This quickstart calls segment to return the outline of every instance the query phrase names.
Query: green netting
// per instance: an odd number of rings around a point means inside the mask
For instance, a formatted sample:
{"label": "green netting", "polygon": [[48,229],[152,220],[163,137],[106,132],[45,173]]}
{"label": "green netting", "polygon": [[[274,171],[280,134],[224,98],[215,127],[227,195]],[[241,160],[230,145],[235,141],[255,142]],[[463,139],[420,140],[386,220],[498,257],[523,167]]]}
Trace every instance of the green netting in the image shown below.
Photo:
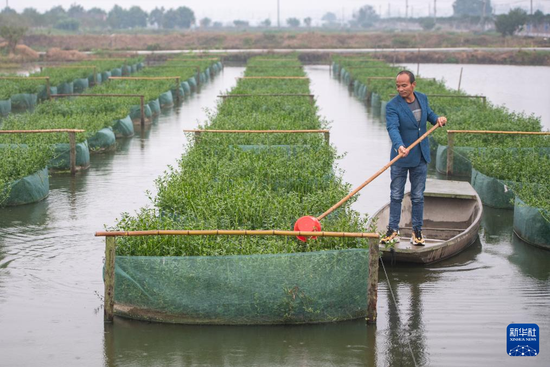
{"label": "green netting", "polygon": [[114,77],[118,77],[122,76],[122,69],[118,68],[115,68],[111,70],[111,76]]}
{"label": "green netting", "polygon": [[173,97],[171,91],[169,91],[160,95],[159,98],[160,106],[163,107],[172,106],[173,104]]}
{"label": "green netting", "polygon": [[[102,74],[100,73],[98,73],[96,74],[97,84],[101,84],[103,80],[102,78]],[[88,78],[89,86],[93,85],[94,83],[94,77],[93,72]]]}
{"label": "green netting", "polygon": [[131,67],[131,73],[135,73],[138,69],[137,68],[137,64],[133,64],[129,67]]}
{"label": "green netting", "polygon": [[108,78],[112,76],[111,72],[109,71],[105,71],[101,73],[101,78],[102,82],[104,82],[108,80]]}
{"label": "green netting", "polygon": [[[471,173],[472,167],[470,160],[466,157],[468,152],[473,150],[473,148],[467,147],[454,147],[453,162],[453,176],[471,177]],[[436,158],[436,170],[440,173],[446,174],[447,168],[447,145],[440,145],[437,147]]]}
{"label": "green netting", "polygon": [[[133,121],[141,121],[141,109],[140,105],[134,105],[130,107],[130,116]],[[146,119],[150,119],[152,116],[152,112],[150,107],[149,104],[144,104],[144,114]]]}
{"label": "green netting", "polygon": [[434,139],[433,135],[429,135],[428,138],[429,143],[430,147],[430,155],[432,163],[435,163],[437,160],[437,152],[439,145],[439,144],[435,138]]}
{"label": "green netting", "polygon": [[514,206],[514,201],[515,195],[509,188],[511,182],[504,182],[501,180],[485,175],[473,168],[472,171],[471,183],[478,194],[483,203],[491,207],[505,209],[512,209]]}
{"label": "green netting", "polygon": [[95,134],[91,137],[87,139],[89,148],[91,152],[100,152],[114,149],[116,146],[116,140],[115,135],[111,127],[107,127],[100,130]]}
{"label": "green netting", "polygon": [[[55,157],[48,163],[48,167],[51,168],[61,170],[70,170],[70,144],[66,143],[60,143],[55,145]],[[89,166],[90,162],[90,156],[89,151],[88,144],[86,141],[81,143],[76,144],[76,166],[80,168],[85,168]]]}
{"label": "green netting", "polygon": [[151,257],[117,256],[115,270],[115,303],[130,311],[132,317],[167,322],[225,324],[279,324],[329,322],[365,317],[367,308],[368,250],[362,249],[269,255],[198,257]]}
{"label": "green netting", "polygon": [[160,103],[158,99],[156,99],[149,102],[148,101],[148,105],[153,115],[158,115],[160,112]]}
{"label": "green netting", "polygon": [[180,83],[182,84],[182,88],[183,88],[186,95],[190,95],[191,93],[191,88],[188,82],[187,81]]}
{"label": "green netting", "polygon": [[513,225],[514,231],[521,239],[528,243],[550,250],[550,222],[546,219],[550,219],[550,213],[546,213],[543,217],[542,209],[528,206],[520,199],[516,196],[514,208],[514,221]]}
{"label": "green netting", "polygon": [[242,144],[237,147],[244,151],[251,151],[255,153],[259,153],[266,150],[273,151],[284,151],[290,155],[294,155],[298,152],[303,152],[304,148],[308,148],[310,146],[302,145],[246,145]]}
{"label": "green netting", "polygon": [[131,72],[131,67],[127,65],[123,65],[125,66],[122,66],[121,70],[122,76],[128,76],[130,75],[132,71]]}
{"label": "green netting", "polygon": [[[46,86],[40,86],[39,88],[38,95],[38,99],[39,101],[43,101],[48,99],[48,96]],[[53,95],[57,94],[59,92],[58,91],[57,87],[53,86],[50,86],[50,94]]]}
{"label": "green netting", "polygon": [[47,168],[45,168],[31,175],[21,178],[9,184],[11,186],[8,197],[2,204],[6,206],[17,206],[36,202],[42,200],[48,196],[49,192],[49,177]]}
{"label": "green netting", "polygon": [[20,94],[12,95],[10,99],[11,99],[11,107],[12,111],[29,111],[33,110],[36,106],[38,101],[38,97],[37,94],[30,94],[24,93],[26,94]]}
{"label": "green netting", "polygon": [[189,85],[191,89],[191,91],[195,91],[197,87],[197,83],[195,77],[192,77],[187,80]]}
{"label": "green netting", "polygon": [[376,93],[372,93],[371,98],[371,107],[376,109],[380,109],[381,103],[380,96]]}
{"label": "green netting", "polygon": [[83,79],[75,79],[73,83],[73,87],[74,93],[80,93],[84,92],[88,87],[89,89],[89,82],[87,78],[86,79],[82,78]]}
{"label": "green netting", "polygon": [[73,82],[68,82],[70,83],[63,83],[57,86],[57,90],[58,94],[73,94],[74,92],[74,86]]}
{"label": "green netting", "polygon": [[8,100],[1,100],[0,103],[0,116],[7,116],[11,111],[11,99],[6,99]]}
{"label": "green netting", "polygon": [[124,118],[116,121],[113,126],[113,132],[115,133],[115,137],[117,138],[124,137],[130,137],[134,135],[134,129],[132,120],[130,116],[129,115]]}
{"label": "green netting", "polygon": [[[382,119],[385,120],[386,116],[386,107],[388,102],[386,101],[381,101],[381,105],[380,110]],[[430,146],[431,148],[431,145]]]}

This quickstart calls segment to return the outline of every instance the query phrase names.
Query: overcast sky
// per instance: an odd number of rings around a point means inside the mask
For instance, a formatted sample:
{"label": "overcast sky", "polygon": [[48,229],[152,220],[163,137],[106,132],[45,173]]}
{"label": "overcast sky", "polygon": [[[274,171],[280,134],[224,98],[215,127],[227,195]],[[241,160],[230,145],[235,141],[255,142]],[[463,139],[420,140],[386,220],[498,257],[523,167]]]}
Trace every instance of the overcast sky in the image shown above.
{"label": "overcast sky", "polygon": [[[184,1],[172,0],[153,1],[145,0],[54,0],[48,1],[40,0],[0,0],[0,3],[9,1],[9,6],[19,12],[28,7],[32,7],[42,12],[60,4],[67,10],[74,2],[86,8],[98,7],[108,11],[116,4],[125,8],[136,5],[149,12],[156,7],[175,8],[182,6],[187,6],[193,10],[197,19],[208,17],[215,21],[230,22],[236,19],[249,20],[253,24],[268,18],[276,25],[277,13],[277,0],[188,0]],[[340,18],[351,19],[353,12],[362,6],[367,4],[373,6],[378,13],[386,17],[390,11],[392,16],[405,16],[407,1],[409,6],[409,16],[426,16],[433,13],[434,0],[361,0],[279,0],[281,25],[285,24],[285,20],[290,17],[296,17],[300,19],[311,17],[315,21],[319,21],[326,12],[333,12]],[[530,0],[492,0],[491,2],[497,13],[507,12],[511,8],[520,6],[529,11]],[[448,16],[452,14],[452,5],[455,0],[437,0],[437,16]],[[534,9],[540,9],[546,13],[550,12],[550,0],[532,0]]]}

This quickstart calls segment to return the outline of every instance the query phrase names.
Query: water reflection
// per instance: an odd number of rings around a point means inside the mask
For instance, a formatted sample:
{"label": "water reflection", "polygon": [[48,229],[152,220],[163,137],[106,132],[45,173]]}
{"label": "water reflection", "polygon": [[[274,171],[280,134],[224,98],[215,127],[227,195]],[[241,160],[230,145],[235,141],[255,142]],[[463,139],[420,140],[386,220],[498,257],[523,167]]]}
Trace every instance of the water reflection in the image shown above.
{"label": "water reflection", "polygon": [[508,256],[509,261],[513,264],[517,266],[520,271],[526,275],[533,278],[544,281],[550,279],[550,255],[549,251],[527,244],[514,234],[511,236],[512,254]]}
{"label": "water reflection", "polygon": [[[425,315],[437,318],[441,315],[430,313],[430,307],[425,301],[424,293],[432,297],[433,288],[441,287],[446,281],[441,275],[445,273],[476,270],[479,266],[477,258],[482,251],[481,243],[478,238],[473,244],[462,252],[449,259],[425,267],[412,264],[384,265],[388,276],[387,279],[383,268],[380,274],[381,288],[382,292],[387,293],[385,298],[387,303],[384,308],[387,310],[388,328],[385,334],[385,344],[383,348],[386,362],[382,365],[395,366],[424,366],[431,365],[430,352],[428,345],[428,329],[424,320]],[[387,287],[388,278],[391,289]]]}
{"label": "water reflection", "polygon": [[364,320],[360,320],[331,324],[293,326],[203,326],[156,324],[116,318],[114,324],[105,326],[104,342],[105,366],[150,366],[155,365],[180,366],[376,366],[376,356],[375,344],[376,327],[367,326]]}
{"label": "water reflection", "polygon": [[485,242],[489,243],[510,242],[512,236],[513,218],[513,210],[492,208],[484,205],[483,207],[482,226],[483,229],[482,236]]}

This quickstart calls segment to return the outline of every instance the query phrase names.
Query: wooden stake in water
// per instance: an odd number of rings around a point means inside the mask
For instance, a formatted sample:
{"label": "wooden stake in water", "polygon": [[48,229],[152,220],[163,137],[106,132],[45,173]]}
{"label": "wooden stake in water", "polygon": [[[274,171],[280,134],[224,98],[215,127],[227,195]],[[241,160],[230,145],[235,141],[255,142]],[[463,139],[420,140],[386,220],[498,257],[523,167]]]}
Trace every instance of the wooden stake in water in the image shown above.
{"label": "wooden stake in water", "polygon": [[114,313],[114,296],[115,274],[115,253],[116,241],[115,237],[106,237],[105,262],[104,285],[104,322],[109,323],[113,321]]}
{"label": "wooden stake in water", "polygon": [[378,240],[369,240],[369,269],[367,295],[367,316],[366,320],[368,324],[376,324],[377,316],[377,295],[378,275],[379,259],[380,257]]}
{"label": "wooden stake in water", "polygon": [[459,79],[458,86],[458,91],[460,91],[461,87],[461,83],[463,71],[463,67],[461,67]]}

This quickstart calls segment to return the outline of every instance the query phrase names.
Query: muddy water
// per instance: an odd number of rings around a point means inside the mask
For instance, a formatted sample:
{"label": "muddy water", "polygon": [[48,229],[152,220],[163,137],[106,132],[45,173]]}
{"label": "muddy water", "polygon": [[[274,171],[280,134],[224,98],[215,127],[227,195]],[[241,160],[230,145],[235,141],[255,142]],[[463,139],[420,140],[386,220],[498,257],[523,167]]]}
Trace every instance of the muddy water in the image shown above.
{"label": "muddy water", "polygon": [[[465,252],[447,261],[428,267],[388,267],[387,271],[396,302],[391,298],[385,274],[380,272],[378,309],[379,319],[376,327],[366,326],[363,321],[311,326],[235,327],[164,325],[117,319],[113,325],[104,327],[101,307],[103,290],[101,275],[104,245],[102,240],[93,237],[94,232],[113,222],[124,211],[132,212],[148,203],[146,190],[154,190],[154,179],[185,150],[181,129],[192,128],[205,119],[204,107],[214,107],[216,95],[232,86],[243,68],[226,68],[223,74],[180,107],[162,116],[143,138],[135,137],[123,142],[115,154],[94,156],[91,169],[74,177],[52,176],[50,197],[39,204],[0,210],[0,365],[5,366],[324,366],[457,366],[518,365],[548,366],[550,359],[543,343],[539,357],[519,360],[506,355],[505,328],[511,322],[538,323],[542,340],[549,340],[550,272],[550,253],[526,245],[513,236],[511,212],[486,208],[480,240]],[[314,66],[307,68],[321,113],[332,121],[331,141],[345,157],[339,162],[347,182],[357,186],[387,162],[390,144],[384,124],[348,94],[347,88],[329,76],[328,67]],[[386,173],[364,189],[354,208],[364,213],[371,213],[388,201],[388,177]]]}

